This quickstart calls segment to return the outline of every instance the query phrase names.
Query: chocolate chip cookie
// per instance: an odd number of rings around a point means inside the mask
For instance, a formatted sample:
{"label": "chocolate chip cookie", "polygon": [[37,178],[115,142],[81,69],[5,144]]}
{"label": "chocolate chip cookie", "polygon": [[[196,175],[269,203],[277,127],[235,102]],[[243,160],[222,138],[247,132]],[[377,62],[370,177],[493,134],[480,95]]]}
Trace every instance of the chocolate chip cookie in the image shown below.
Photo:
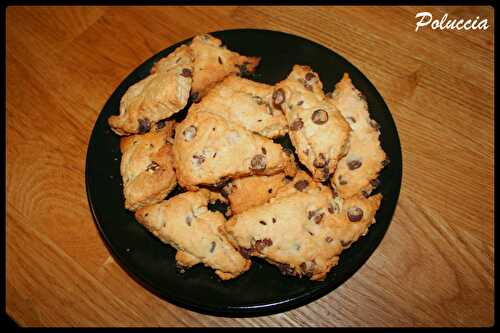
{"label": "chocolate chip cookie", "polygon": [[193,38],[190,46],[194,53],[194,67],[193,80],[191,94],[193,101],[199,101],[206,93],[210,89],[219,81],[232,74],[242,75],[245,76],[253,73],[260,61],[260,57],[253,57],[241,55],[228,49],[222,45],[222,41],[208,34],[203,34]]}
{"label": "chocolate chip cookie", "polygon": [[334,175],[331,179],[331,184],[342,197],[347,198],[357,194],[369,195],[378,184],[377,178],[379,173],[389,162],[385,153],[381,147],[379,139],[380,132],[378,123],[370,118],[367,101],[361,92],[355,88],[347,72],[336,86],[330,101],[341,113],[349,123],[352,130],[347,155],[340,160]]}
{"label": "chocolate chip cookie", "polygon": [[310,184],[305,187],[297,180],[290,186],[290,191],[284,192],[263,205],[251,208],[240,214],[234,215],[225,225],[230,240],[234,245],[239,247],[242,254],[247,257],[254,256],[260,257],[277,266],[283,274],[301,277],[305,276],[313,280],[323,280],[328,272],[338,263],[340,253],[367,232],[368,228],[374,221],[374,215],[380,203],[381,195],[374,196],[367,198],[361,196],[343,200],[339,197],[334,197],[328,188],[310,179]]}
{"label": "chocolate chip cookie", "polygon": [[125,208],[129,210],[134,211],[139,208],[159,202],[164,199],[177,184],[176,177],[173,167],[172,148],[172,144],[167,141],[172,140],[174,121],[158,122],[150,132],[145,134],[138,134],[122,138],[120,144],[122,155],[120,170],[122,178],[125,200]]}
{"label": "chocolate chip cookie", "polygon": [[109,117],[108,122],[112,130],[119,135],[142,134],[147,132],[159,121],[167,118],[184,108],[188,100],[192,82],[193,64],[193,52],[188,46],[182,45],[166,57],[162,59],[154,66],[151,74],[144,79],[133,85],[129,88],[123,96],[120,102],[120,114]]}
{"label": "chocolate chip cookie", "polygon": [[273,138],[285,135],[288,131],[288,127],[286,119],[282,111],[275,108],[272,103],[273,86],[252,81],[235,75],[231,75],[216,85],[213,89],[209,90],[207,94],[200,103],[194,106],[201,111],[214,113],[230,121],[235,122],[253,132],[269,138]]}
{"label": "chocolate chip cookie", "polygon": [[347,122],[333,103],[329,103],[326,99],[322,89],[323,86],[318,75],[310,67],[295,65],[287,78],[276,85],[273,96],[273,104],[284,111],[288,122],[290,139],[295,148],[300,161],[306,166],[316,180],[327,181],[337,166],[337,161],[345,155],[347,151],[349,135],[351,130]]}
{"label": "chocolate chip cookie", "polygon": [[269,139],[253,133],[239,125],[213,113],[207,112],[201,112],[190,109],[186,118],[177,126],[174,143],[174,162],[179,184],[189,190],[195,190],[201,185],[213,185],[220,184],[229,179],[251,175],[272,175],[283,171],[292,175],[297,171],[293,158],[285,152],[281,146]]}
{"label": "chocolate chip cookie", "polygon": [[199,191],[182,193],[167,200],[138,210],[135,214],[136,219],[163,242],[172,246],[178,250],[176,256],[177,264],[182,271],[199,263],[214,269],[216,274],[223,280],[232,279],[247,271],[251,265],[251,261],[243,257],[227,240],[223,226],[226,220],[221,213],[209,211],[207,207],[210,195],[208,190],[202,189]]}

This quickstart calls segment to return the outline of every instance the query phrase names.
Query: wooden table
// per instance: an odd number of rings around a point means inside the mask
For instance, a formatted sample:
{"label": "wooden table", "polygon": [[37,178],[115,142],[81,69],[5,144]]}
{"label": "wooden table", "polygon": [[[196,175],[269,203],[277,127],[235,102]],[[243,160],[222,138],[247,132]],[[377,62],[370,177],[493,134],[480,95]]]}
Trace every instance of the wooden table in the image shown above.
{"label": "wooden table", "polygon": [[[252,7],[225,6],[219,7],[8,7],[6,15],[7,134],[6,287],[6,311],[19,325],[29,326],[488,326],[493,324],[493,115],[494,84],[493,79],[493,9],[486,7]],[[317,301],[286,313],[256,318],[223,318],[198,314],[170,304],[141,287],[114,261],[99,234],[91,215],[86,196],[84,173],[87,145],[94,123],[106,100],[125,76],[146,59],[169,45],[199,33],[224,29],[249,27],[279,30],[304,36],[338,52],[365,73],[385,99],[397,124],[403,151],[403,182],[398,206],[392,223],[382,243],[364,266],[342,286]],[[445,12],[452,18],[488,18],[489,30],[459,31],[422,29],[415,33],[416,13],[427,10],[439,19]]]}

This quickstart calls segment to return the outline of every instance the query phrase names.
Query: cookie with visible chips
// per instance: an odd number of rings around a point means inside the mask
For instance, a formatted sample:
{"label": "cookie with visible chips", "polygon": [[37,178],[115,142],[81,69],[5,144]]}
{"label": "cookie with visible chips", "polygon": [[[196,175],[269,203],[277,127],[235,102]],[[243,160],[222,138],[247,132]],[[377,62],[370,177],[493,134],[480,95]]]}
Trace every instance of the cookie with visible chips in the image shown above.
{"label": "cookie with visible chips", "polygon": [[329,100],[340,112],[349,123],[352,129],[348,152],[339,162],[334,175],[331,179],[332,186],[344,199],[359,194],[369,195],[378,185],[377,177],[379,173],[389,162],[385,153],[381,147],[379,139],[380,132],[378,123],[371,118],[368,109],[368,105],[366,99],[360,91],[354,87],[347,72],[336,86]]}
{"label": "cookie with visible chips", "polygon": [[215,270],[216,275],[223,280],[233,279],[249,269],[251,265],[251,261],[243,257],[228,241],[223,228],[226,220],[221,213],[209,211],[207,207],[210,196],[209,190],[201,189],[200,191],[183,193],[173,197],[168,200],[137,210],[135,216],[138,221],[163,242],[172,246],[177,250],[176,259],[178,267],[183,270],[200,263]]}
{"label": "cookie with visible chips", "polygon": [[287,78],[276,85],[273,97],[273,102],[276,107],[280,107],[285,113],[289,128],[289,136],[298,156],[300,161],[306,166],[316,180],[326,182],[336,169],[338,160],[346,154],[351,130],[348,123],[337,109],[334,104],[327,101],[322,90],[323,86],[318,75],[308,66],[295,65]]}
{"label": "cookie with visible chips", "polygon": [[252,175],[272,175],[283,171],[287,174],[294,175],[296,171],[296,166],[292,156],[285,152],[283,148],[269,139],[253,133],[241,126],[215,114],[207,112],[199,112],[190,109],[187,116],[177,127],[174,142],[174,155],[175,167],[179,183],[183,187],[189,190],[195,190],[200,186],[209,185],[213,187],[223,183],[229,179]]}
{"label": "cookie with visible chips", "polygon": [[177,184],[176,175],[173,167],[172,146],[171,142],[173,133],[174,121],[160,122],[148,133],[144,134],[139,134],[121,138],[120,147],[122,154],[120,168],[120,172],[122,177],[125,202],[125,208],[132,211],[161,201],[170,193]]}
{"label": "cookie with visible chips", "polygon": [[328,188],[301,174],[302,179],[296,179],[288,185],[288,189],[280,193],[266,204],[248,209],[242,213],[233,216],[224,226],[231,242],[238,247],[243,255],[248,257],[255,256],[260,257],[277,266],[283,274],[301,277],[305,276],[313,280],[323,280],[328,272],[338,263],[340,253],[367,232],[369,226],[375,222],[374,216],[380,204],[381,195],[366,198],[362,196],[343,200],[339,197],[334,197]]}
{"label": "cookie with visible chips", "polygon": [[112,130],[119,135],[142,134],[147,132],[159,121],[167,118],[181,110],[186,106],[191,88],[193,67],[193,52],[188,46],[184,45],[179,47],[173,52],[166,57],[162,59],[154,66],[151,74],[142,80],[129,87],[121,99],[120,104],[120,114],[109,117],[108,122]]}
{"label": "cookie with visible chips", "polygon": [[222,80],[227,76],[235,74],[245,76],[253,73],[260,61],[260,57],[245,56],[233,51],[222,45],[222,41],[208,34],[194,36],[190,46],[194,54],[194,69],[191,96],[194,101],[198,101],[218,82]]}
{"label": "cookie with visible chips", "polygon": [[235,122],[253,132],[269,138],[273,138],[285,135],[288,131],[288,125],[285,117],[281,110],[276,109],[272,104],[273,86],[249,80],[235,75],[231,75],[219,83],[204,96],[200,103],[194,105],[199,111],[214,113],[230,121]]}

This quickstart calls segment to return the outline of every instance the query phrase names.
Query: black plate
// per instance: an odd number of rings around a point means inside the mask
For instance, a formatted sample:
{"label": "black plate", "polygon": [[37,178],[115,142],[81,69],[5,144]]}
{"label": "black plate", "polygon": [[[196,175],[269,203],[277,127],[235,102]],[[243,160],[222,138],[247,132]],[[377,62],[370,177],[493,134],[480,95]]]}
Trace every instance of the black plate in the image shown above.
{"label": "black plate", "polygon": [[[119,137],[110,130],[107,124],[108,116],[119,113],[119,102],[128,87],[147,76],[152,65],[159,59],[167,55],[186,40],[165,49],[144,62],[122,82],[106,103],[95,124],[88,147],[86,166],[86,182],[88,199],[94,218],[103,238],[116,259],[128,273],[150,290],[172,303],[203,313],[228,316],[244,316],[270,314],[294,308],[312,301],[332,291],[355,273],[376,249],[388,228],[396,206],[401,184],[402,170],[402,160],[400,143],[395,124],[383,99],[367,78],[355,67],[333,51],[309,40],[285,33],[265,30],[243,29],[214,32],[214,36],[221,39],[228,48],[246,55],[260,55],[262,59],[253,80],[273,84],[285,78],[294,64],[310,65],[319,74],[327,92],[332,90],[344,72],[348,72],[354,84],[367,98],[371,115],[381,126],[381,143],[391,162],[380,175],[381,184],[377,191],[382,193],[384,197],[380,208],[376,215],[377,223],[372,225],[368,234],[342,253],[339,265],[333,268],[324,281],[318,282],[281,275],[275,267],[259,259],[255,260],[250,270],[236,279],[221,283],[211,269],[198,265],[183,274],[177,272],[175,264],[175,250],[161,242],[135,221],[133,213],[124,209],[124,200],[119,169],[120,165]],[[178,120],[185,115],[185,111],[176,116]]]}

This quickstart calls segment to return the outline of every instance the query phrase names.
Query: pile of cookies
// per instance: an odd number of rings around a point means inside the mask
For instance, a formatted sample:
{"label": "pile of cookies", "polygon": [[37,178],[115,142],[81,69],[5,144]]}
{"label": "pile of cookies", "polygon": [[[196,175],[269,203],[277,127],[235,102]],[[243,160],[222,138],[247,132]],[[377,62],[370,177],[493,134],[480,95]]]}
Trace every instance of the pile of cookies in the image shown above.
{"label": "pile of cookies", "polygon": [[[284,274],[323,280],[332,267],[338,263],[340,253],[368,231],[382,198],[381,194],[371,195],[372,190],[378,186],[378,173],[389,162],[379,143],[379,125],[370,118],[367,103],[362,93],[355,88],[347,74],[337,83],[334,92],[325,94],[319,76],[308,66],[295,65],[287,77],[274,85],[259,83],[243,77],[253,74],[261,58],[241,55],[226,48],[220,40],[209,35],[200,35],[156,63],[149,76],[130,87],[121,99],[120,114],[109,118],[108,122],[114,132],[121,136],[121,170],[126,209],[133,211],[138,222],[161,240],[176,249],[177,266],[183,270],[200,263],[212,268],[222,280],[235,278],[250,268],[252,256],[263,258],[277,267]],[[295,154],[272,140],[287,135],[295,149]],[[208,209],[209,203],[221,201],[229,206],[226,214]],[[171,116],[184,109],[191,99],[187,116],[177,124]],[[178,185],[186,191],[165,200],[166,196]]]}

